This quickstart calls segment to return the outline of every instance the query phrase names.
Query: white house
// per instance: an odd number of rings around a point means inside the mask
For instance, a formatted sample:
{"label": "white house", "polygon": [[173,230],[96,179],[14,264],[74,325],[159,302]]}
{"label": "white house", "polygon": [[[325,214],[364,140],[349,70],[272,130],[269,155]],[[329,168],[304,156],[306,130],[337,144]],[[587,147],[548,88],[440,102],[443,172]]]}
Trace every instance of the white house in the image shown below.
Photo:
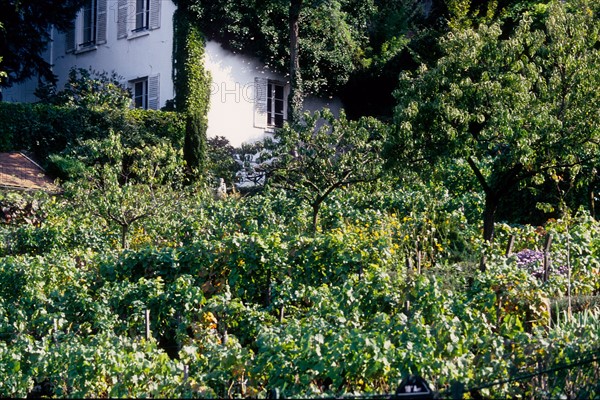
{"label": "white house", "polygon": [[[97,71],[114,71],[123,78],[133,92],[135,107],[157,109],[164,105],[166,100],[173,98],[174,94],[173,83],[171,78],[172,64],[171,57],[173,45],[173,14],[176,8],[171,0],[89,0],[77,16],[74,29],[66,33],[61,33],[53,29],[51,33],[52,40],[45,56],[58,78],[58,87],[62,88],[68,77],[68,72],[72,67],[91,68]],[[32,81],[3,91],[3,99],[10,101],[37,101],[33,93],[38,82]]]}
{"label": "white house", "polygon": [[[224,50],[218,42],[208,41],[205,47],[205,67],[211,74],[212,81],[211,85],[210,106],[208,114],[208,135],[213,136],[217,135],[226,137],[233,146],[238,146],[242,143],[254,141],[264,137],[265,133],[282,126],[287,117],[287,99],[289,92],[289,83],[286,77],[271,71],[257,60]],[[337,112],[341,109],[341,102],[337,99],[322,99],[308,96],[304,103],[304,109],[313,111],[325,107]]]}
{"label": "white house", "polygon": [[[175,96],[172,74],[173,28],[173,15],[177,6],[170,0],[89,0],[76,17],[74,30],[66,33],[51,31],[52,40],[45,55],[58,79],[58,89],[64,86],[71,68],[90,68],[96,71],[116,72],[131,90],[134,106],[149,109],[159,109]],[[286,77],[271,71],[257,60],[226,51],[218,43],[209,41],[206,45],[204,64],[212,79],[207,136],[224,136],[235,146],[262,138],[265,134],[282,125],[287,116],[287,95],[289,91],[289,84]],[[3,90],[3,101],[29,102],[38,101],[34,94],[38,81],[31,81]],[[304,107],[311,110],[326,107],[336,111],[342,107],[338,99],[325,100],[308,97]]]}

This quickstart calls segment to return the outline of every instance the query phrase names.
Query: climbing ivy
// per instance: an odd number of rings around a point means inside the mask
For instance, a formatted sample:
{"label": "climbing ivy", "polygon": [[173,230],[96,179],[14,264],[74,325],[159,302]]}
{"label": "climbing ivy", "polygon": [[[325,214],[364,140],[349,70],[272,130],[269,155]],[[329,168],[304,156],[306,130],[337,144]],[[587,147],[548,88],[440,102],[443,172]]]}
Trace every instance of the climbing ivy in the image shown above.
{"label": "climbing ivy", "polygon": [[191,179],[197,178],[199,173],[204,169],[206,162],[206,156],[207,142],[206,138],[207,122],[207,116],[209,105],[210,85],[211,79],[209,74],[204,68],[203,60],[205,40],[199,29],[190,22],[189,13],[183,3],[175,13],[174,52],[174,74],[173,79],[175,83],[176,92],[175,105],[177,110],[185,115],[186,123],[186,129],[184,147],[184,158],[187,164],[188,174]]}

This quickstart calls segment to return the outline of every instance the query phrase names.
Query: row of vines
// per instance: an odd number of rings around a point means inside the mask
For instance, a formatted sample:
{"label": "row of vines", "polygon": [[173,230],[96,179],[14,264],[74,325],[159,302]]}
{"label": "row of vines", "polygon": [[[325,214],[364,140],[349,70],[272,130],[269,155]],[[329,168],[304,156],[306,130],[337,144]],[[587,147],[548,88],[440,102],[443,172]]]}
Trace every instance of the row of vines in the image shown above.
{"label": "row of vines", "polygon": [[[500,225],[494,246],[480,240],[481,233],[442,189],[431,186],[427,192],[405,189],[366,196],[359,191],[339,192],[323,208],[321,230],[311,233],[309,212],[281,190],[250,197],[215,200],[203,190],[185,190],[148,218],[131,227],[129,249],[121,249],[118,228],[88,212],[67,193],[57,197],[36,195],[38,221],[31,224],[17,218],[2,226],[0,270],[0,396],[22,397],[32,393],[71,397],[265,397],[275,392],[290,397],[393,392],[405,375],[417,374],[425,378],[439,395],[448,397],[458,381],[467,397],[473,387],[483,396],[591,397],[600,395],[598,360],[573,367],[567,367],[600,352],[600,314],[594,301],[600,289],[600,223],[582,214],[568,220],[551,221],[539,228]],[[546,281],[534,273],[541,260],[530,255],[540,250],[547,233],[554,235],[552,272]],[[3,204],[21,205],[34,200],[24,195],[4,194]],[[541,370],[553,371],[535,379],[506,381]],[[512,255],[506,256],[504,246],[511,235],[517,237]],[[486,272],[478,272],[481,254],[486,254]]]}
{"label": "row of vines", "polygon": [[[393,96],[393,117],[388,124],[368,116],[355,120],[324,110],[309,113],[260,142],[234,150],[223,137],[206,139],[209,76],[197,62],[203,51],[203,36],[183,13],[176,17],[176,112],[128,110],[129,95],[116,76],[74,68],[64,91],[48,91],[37,105],[0,104],[0,151],[31,151],[63,185],[60,194],[0,192],[0,397],[122,398],[250,398],[361,397],[391,394],[409,374],[424,378],[439,398],[600,398],[600,223],[596,220],[598,132],[597,126],[598,14],[594,1],[571,2],[554,2],[509,24],[509,31],[495,23],[451,32],[432,47],[440,51],[439,61],[402,74]],[[242,179],[254,182],[242,192],[225,188]],[[180,6],[199,12],[204,10],[188,1]],[[222,183],[218,192],[211,191],[215,180]]]}

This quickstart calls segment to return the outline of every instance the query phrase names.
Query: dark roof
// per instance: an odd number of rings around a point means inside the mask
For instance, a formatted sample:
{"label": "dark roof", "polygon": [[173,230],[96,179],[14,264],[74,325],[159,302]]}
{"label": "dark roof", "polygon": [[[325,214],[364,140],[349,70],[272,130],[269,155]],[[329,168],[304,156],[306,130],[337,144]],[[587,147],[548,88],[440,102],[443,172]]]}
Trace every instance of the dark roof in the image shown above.
{"label": "dark roof", "polygon": [[43,169],[29,157],[22,153],[18,152],[12,152],[10,153],[0,153],[0,188],[16,189],[21,190],[33,190],[58,191],[59,189],[45,173]]}

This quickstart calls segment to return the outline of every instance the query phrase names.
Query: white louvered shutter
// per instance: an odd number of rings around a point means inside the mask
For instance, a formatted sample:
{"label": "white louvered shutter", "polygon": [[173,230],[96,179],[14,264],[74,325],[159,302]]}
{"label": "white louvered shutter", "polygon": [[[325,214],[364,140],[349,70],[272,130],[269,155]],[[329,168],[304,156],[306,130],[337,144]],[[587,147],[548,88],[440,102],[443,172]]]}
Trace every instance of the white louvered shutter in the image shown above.
{"label": "white louvered shutter", "polygon": [[149,29],[152,29],[151,30],[160,28],[161,6],[161,0],[150,0],[150,12]]}
{"label": "white louvered shutter", "polygon": [[103,44],[107,42],[107,15],[108,17],[107,8],[107,0],[98,0],[97,7],[97,13],[96,36],[96,44]]}
{"label": "white louvered shutter", "polygon": [[69,53],[75,51],[76,47],[75,26],[72,26],[74,27],[65,32],[65,49],[66,53]]}
{"label": "white louvered shutter", "polygon": [[160,74],[155,75],[148,77],[148,109],[158,110],[160,105],[159,96],[160,90]]}
{"label": "white louvered shutter", "polygon": [[256,77],[254,81],[254,127],[259,128],[266,128],[267,124],[267,92],[268,78]]}
{"label": "white louvered shutter", "polygon": [[118,0],[117,24],[117,38],[119,39],[126,38],[128,34],[127,29],[129,14],[128,16],[129,10],[129,0]]}

